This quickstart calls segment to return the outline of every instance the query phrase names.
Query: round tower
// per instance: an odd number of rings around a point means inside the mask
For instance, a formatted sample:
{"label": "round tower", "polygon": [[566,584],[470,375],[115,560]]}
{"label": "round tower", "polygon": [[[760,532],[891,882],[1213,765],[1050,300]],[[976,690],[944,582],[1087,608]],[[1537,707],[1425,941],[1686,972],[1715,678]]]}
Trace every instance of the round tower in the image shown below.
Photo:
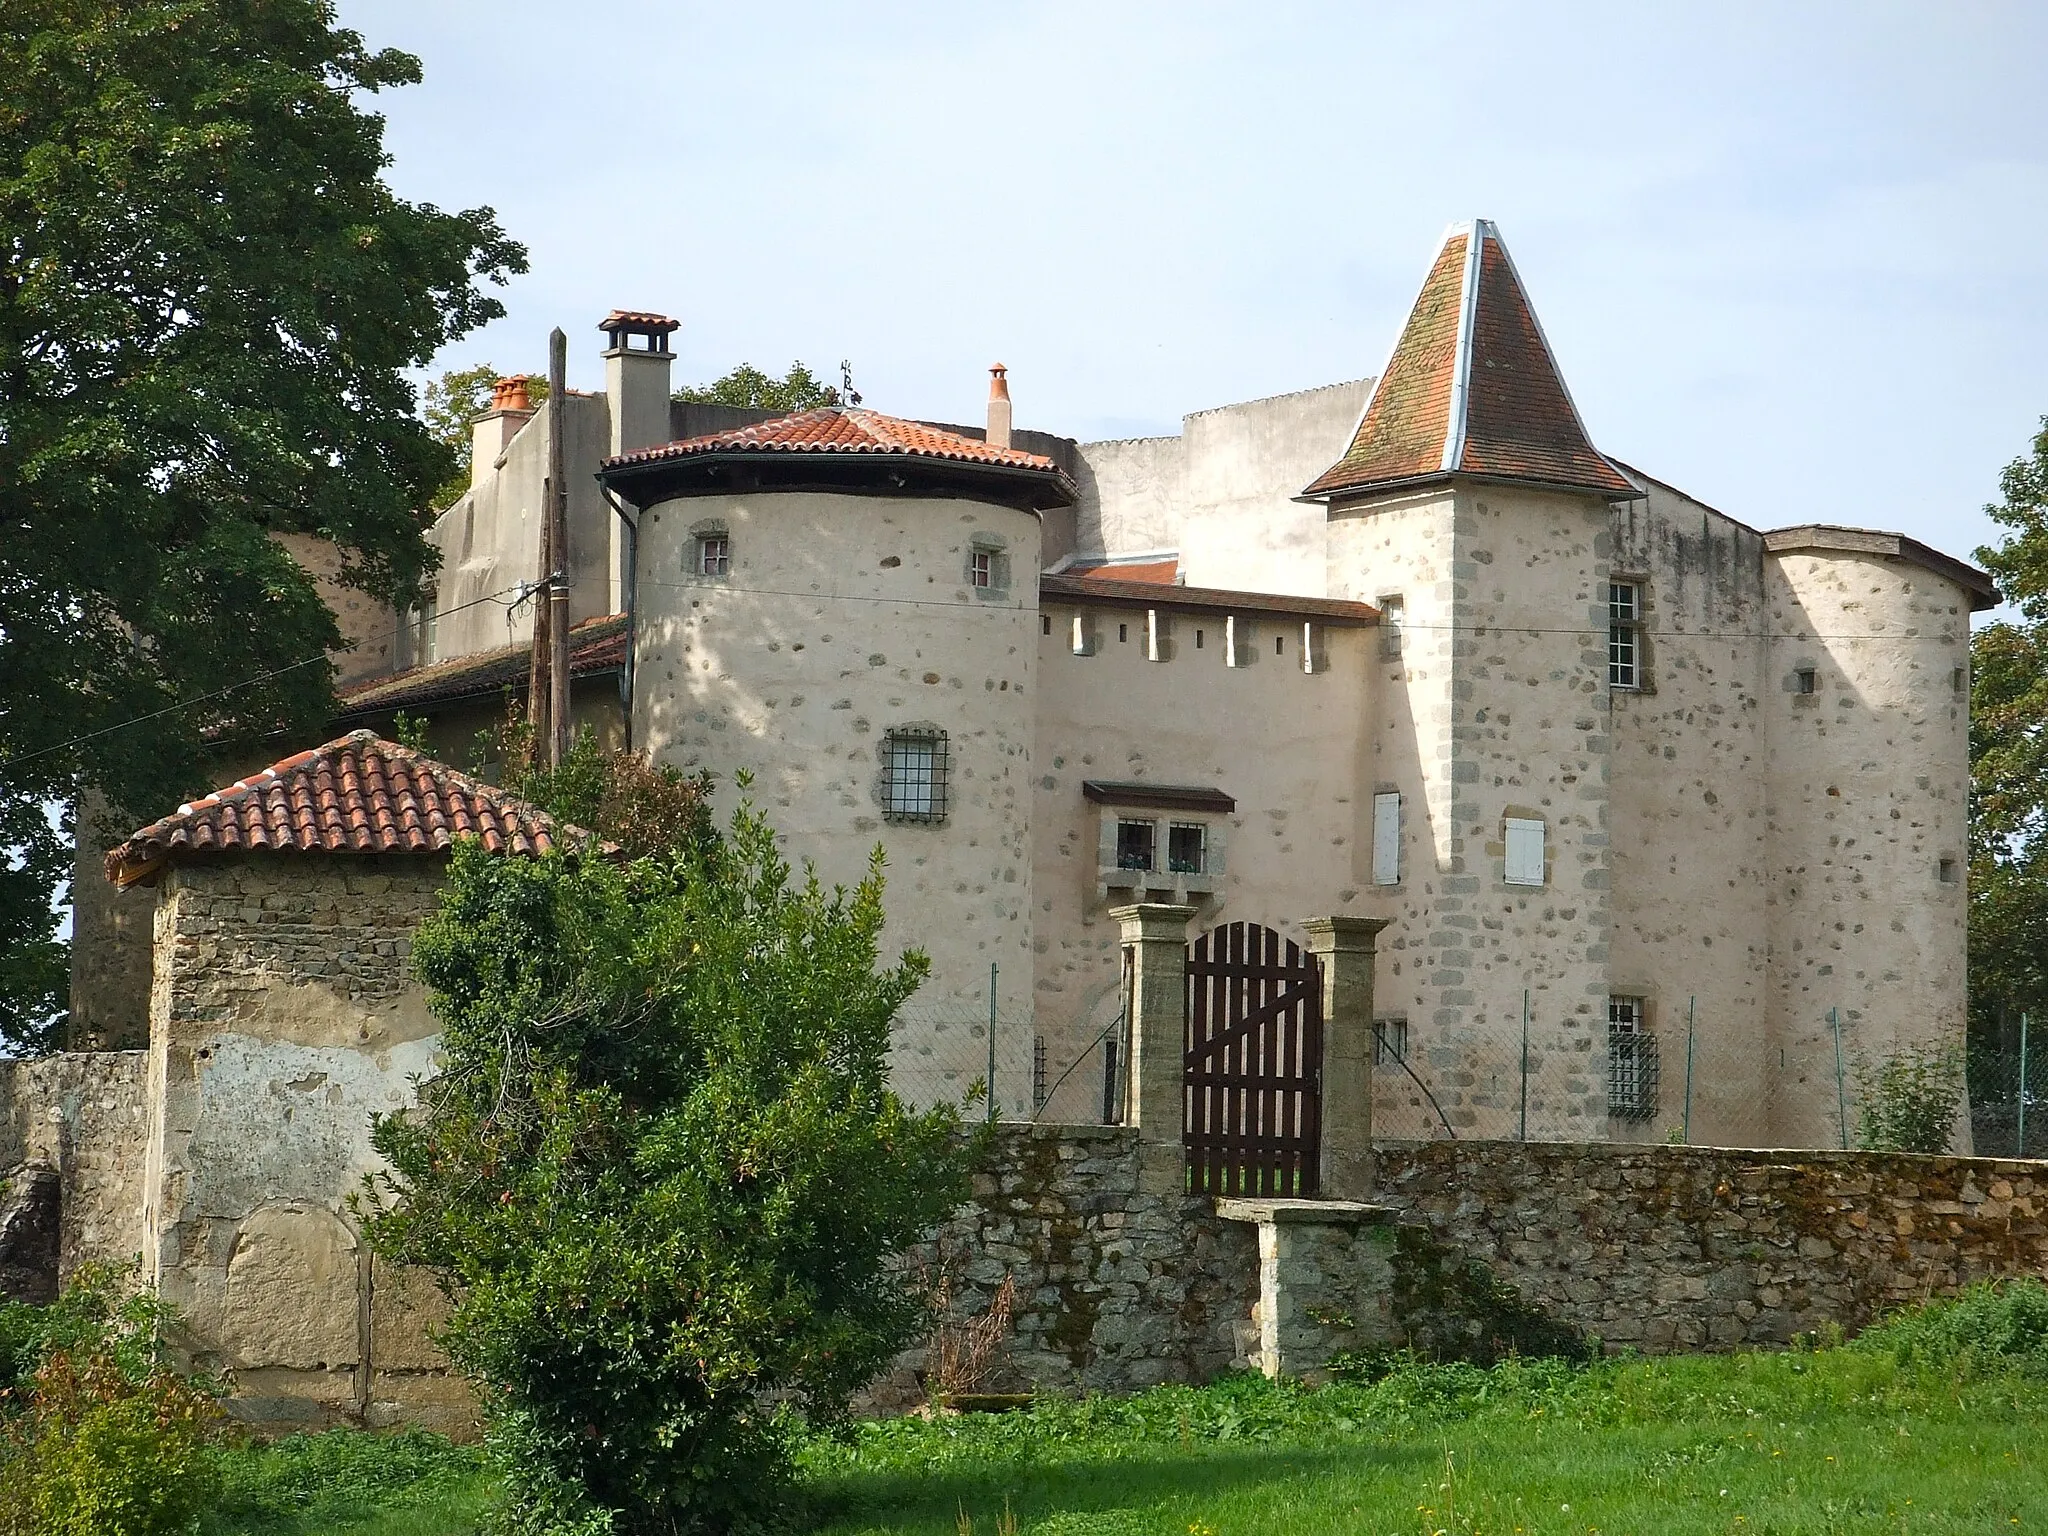
{"label": "round tower", "polygon": [[887,858],[885,960],[914,945],[932,957],[931,978],[906,1007],[895,1050],[898,1090],[919,1101],[955,1098],[988,1071],[992,971],[996,1014],[995,1089],[1002,1114],[1029,1117],[1032,1040],[1030,806],[1042,510],[1072,504],[1073,483],[1050,459],[858,408],[827,408],[619,456],[605,464],[604,484],[639,511],[635,590],[633,719],[636,744],[685,770],[709,769],[724,810],[745,793],[765,812],[794,862],[811,861],[826,884],[856,882],[878,844]]}

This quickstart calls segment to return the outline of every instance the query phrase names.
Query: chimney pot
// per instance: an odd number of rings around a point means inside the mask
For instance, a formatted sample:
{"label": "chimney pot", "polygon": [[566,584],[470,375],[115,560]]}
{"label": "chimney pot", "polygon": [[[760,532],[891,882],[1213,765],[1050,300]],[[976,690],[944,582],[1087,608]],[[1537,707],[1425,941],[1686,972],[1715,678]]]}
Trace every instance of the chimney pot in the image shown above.
{"label": "chimney pot", "polygon": [[528,376],[521,374],[501,378],[494,382],[490,407],[491,411],[529,411],[533,408],[528,395]]}
{"label": "chimney pot", "polygon": [[1007,370],[1005,365],[998,363],[990,367],[991,380],[985,440],[990,447],[1006,449],[1011,446],[1012,426],[1012,404],[1007,383]]}

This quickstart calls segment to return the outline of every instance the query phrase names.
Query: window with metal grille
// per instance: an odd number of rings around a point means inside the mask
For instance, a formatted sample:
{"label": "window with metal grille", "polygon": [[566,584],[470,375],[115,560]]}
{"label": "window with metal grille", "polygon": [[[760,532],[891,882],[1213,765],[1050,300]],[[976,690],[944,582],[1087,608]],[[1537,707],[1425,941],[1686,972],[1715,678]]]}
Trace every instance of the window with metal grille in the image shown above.
{"label": "window with metal grille", "polygon": [[1647,1030],[1642,999],[1612,997],[1609,1008],[1608,1069],[1608,1106],[1611,1117],[1636,1120],[1650,1119],[1656,1114],[1658,1094],[1658,1054],[1656,1037]]}
{"label": "window with metal grille", "polygon": [[885,761],[883,796],[885,817],[891,821],[942,822],[947,811],[947,744],[944,732],[915,730],[889,731],[884,741]]}
{"label": "window with metal grille", "polygon": [[1404,1061],[1408,1046],[1408,1022],[1404,1015],[1375,1020],[1374,1065],[1389,1065]]}
{"label": "window with metal grille", "polygon": [[708,576],[722,576],[728,574],[730,566],[730,552],[729,537],[724,534],[709,533],[698,536],[696,543],[696,574]]}
{"label": "window with metal grille", "polygon": [[1634,689],[1641,686],[1641,588],[1635,583],[1609,583],[1609,617],[1608,668],[1610,687]]}
{"label": "window with metal grille", "polygon": [[1169,825],[1168,848],[1168,871],[1174,873],[1199,874],[1205,872],[1206,856],[1206,828],[1203,824],[1175,822]]}
{"label": "window with metal grille", "polygon": [[1150,821],[1132,820],[1119,820],[1117,827],[1117,862],[1120,869],[1149,871],[1155,868],[1156,824]]}

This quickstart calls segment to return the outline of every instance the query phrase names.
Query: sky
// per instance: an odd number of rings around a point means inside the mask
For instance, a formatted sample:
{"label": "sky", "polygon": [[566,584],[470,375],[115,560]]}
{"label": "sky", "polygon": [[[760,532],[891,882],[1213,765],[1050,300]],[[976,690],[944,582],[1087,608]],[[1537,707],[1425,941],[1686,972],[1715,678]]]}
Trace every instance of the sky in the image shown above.
{"label": "sky", "polygon": [[1184,412],[1374,374],[1386,357],[1446,224],[1478,216],[1498,221],[1596,445],[1756,527],[1825,521],[1896,530],[1964,557],[1997,533],[1982,509],[2048,409],[2048,7],[2035,4],[1306,4],[670,4],[340,0],[342,22],[423,59],[425,84],[378,96],[399,194],[446,207],[492,206],[533,267],[504,291],[507,317],[447,348],[435,365],[543,372],[548,329],[569,333],[571,385],[600,386],[598,318],[613,307],[655,309],[678,318],[676,383],[706,382],[744,360],[777,372],[795,358],[834,378],[843,357],[870,407],[910,417],[978,421],[992,361],[1008,364],[1018,425],[1086,439],[1174,433]]}

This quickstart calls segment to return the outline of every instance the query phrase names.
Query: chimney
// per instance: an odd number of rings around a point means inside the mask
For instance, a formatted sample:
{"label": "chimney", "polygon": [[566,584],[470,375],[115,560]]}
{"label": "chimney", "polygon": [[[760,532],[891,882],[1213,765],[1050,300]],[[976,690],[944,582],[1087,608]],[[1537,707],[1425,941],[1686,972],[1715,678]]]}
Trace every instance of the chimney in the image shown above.
{"label": "chimney", "polygon": [[650,312],[614,310],[598,324],[610,342],[603,354],[606,364],[606,392],[610,418],[609,455],[614,456],[670,442],[670,402],[672,353],[667,338],[680,326],[678,321]]}
{"label": "chimney", "polygon": [[472,457],[471,486],[476,487],[494,468],[498,457],[534,413],[527,391],[527,375],[514,375],[498,379],[493,385],[490,406],[472,424]]}
{"label": "chimney", "polygon": [[990,368],[991,379],[985,440],[990,447],[1010,448],[1012,431],[1012,405],[1008,389],[1005,364],[997,363]]}

